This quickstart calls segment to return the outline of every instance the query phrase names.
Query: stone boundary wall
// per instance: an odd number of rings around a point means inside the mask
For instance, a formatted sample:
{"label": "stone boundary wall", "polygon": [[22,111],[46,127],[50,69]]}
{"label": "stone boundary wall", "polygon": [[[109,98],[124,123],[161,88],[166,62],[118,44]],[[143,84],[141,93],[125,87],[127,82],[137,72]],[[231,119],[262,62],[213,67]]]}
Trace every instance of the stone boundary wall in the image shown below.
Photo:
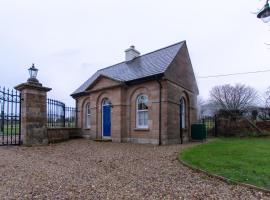
{"label": "stone boundary wall", "polygon": [[224,118],[226,117],[220,117],[217,119],[218,129],[218,135],[221,136],[246,136],[246,134],[254,132],[258,132],[257,131],[247,120],[247,119],[240,117],[234,118],[230,117]]}
{"label": "stone boundary wall", "polygon": [[[228,118],[223,117],[219,117],[217,120],[218,126],[218,135],[223,136],[246,136],[246,134],[254,132],[258,132],[258,130],[264,132],[270,132],[270,120],[266,121],[256,121],[258,122],[250,121],[250,122],[246,119],[242,117],[233,118],[231,117],[226,117]],[[253,127],[251,123],[255,124],[253,125]]]}
{"label": "stone boundary wall", "polygon": [[81,133],[81,129],[77,128],[47,128],[48,139],[49,143],[55,143],[59,142],[64,141],[75,138],[80,138],[82,137]]}
{"label": "stone boundary wall", "polygon": [[270,120],[265,120],[267,121],[257,121],[256,124],[259,128],[265,131],[270,131]]}

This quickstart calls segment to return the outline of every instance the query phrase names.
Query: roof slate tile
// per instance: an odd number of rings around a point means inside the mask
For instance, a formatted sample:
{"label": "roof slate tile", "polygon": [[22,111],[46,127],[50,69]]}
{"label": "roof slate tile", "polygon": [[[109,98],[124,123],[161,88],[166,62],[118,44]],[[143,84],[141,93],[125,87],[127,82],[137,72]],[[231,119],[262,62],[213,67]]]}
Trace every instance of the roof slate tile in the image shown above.
{"label": "roof slate tile", "polygon": [[123,82],[131,81],[142,78],[159,74],[164,73],[171,63],[183,45],[185,41],[163,48],[147,54],[142,55],[132,60],[133,61],[124,62],[105,68],[99,70],[94,74],[77,89],[73,92],[72,96],[84,92],[100,75],[104,75],[113,79]]}

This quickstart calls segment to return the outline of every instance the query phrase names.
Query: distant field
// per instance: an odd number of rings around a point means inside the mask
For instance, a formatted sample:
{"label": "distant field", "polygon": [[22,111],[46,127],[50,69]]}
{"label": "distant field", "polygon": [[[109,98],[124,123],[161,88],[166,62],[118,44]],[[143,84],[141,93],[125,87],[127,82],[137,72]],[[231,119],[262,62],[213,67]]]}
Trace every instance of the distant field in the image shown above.
{"label": "distant field", "polygon": [[0,135],[15,135],[19,134],[19,124],[15,124],[11,125],[12,124],[6,125],[5,123],[4,127],[0,127]]}

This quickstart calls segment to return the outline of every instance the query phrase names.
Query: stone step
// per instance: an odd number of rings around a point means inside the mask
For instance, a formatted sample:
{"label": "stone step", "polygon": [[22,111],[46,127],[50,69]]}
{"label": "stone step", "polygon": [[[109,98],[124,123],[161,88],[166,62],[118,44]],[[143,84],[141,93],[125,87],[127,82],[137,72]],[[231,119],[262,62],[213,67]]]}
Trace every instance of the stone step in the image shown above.
{"label": "stone step", "polygon": [[112,139],[96,139],[93,141],[100,142],[112,142]]}

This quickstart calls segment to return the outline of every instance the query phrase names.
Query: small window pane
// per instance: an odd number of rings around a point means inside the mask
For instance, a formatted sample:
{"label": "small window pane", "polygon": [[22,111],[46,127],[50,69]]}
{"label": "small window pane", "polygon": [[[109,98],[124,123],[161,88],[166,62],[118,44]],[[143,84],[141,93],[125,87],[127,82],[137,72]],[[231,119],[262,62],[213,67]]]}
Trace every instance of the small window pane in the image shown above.
{"label": "small window pane", "polygon": [[139,112],[139,126],[142,126],[143,124],[143,116],[141,112]]}
{"label": "small window pane", "polygon": [[91,126],[91,108],[89,102],[86,106],[86,110],[85,114],[86,112],[85,116],[86,114],[85,119],[85,126],[86,128],[90,128]]}
{"label": "small window pane", "polygon": [[144,112],[144,125],[147,126],[148,126],[148,112],[146,112],[148,111]]}
{"label": "small window pane", "polygon": [[137,106],[136,104],[137,110],[137,117],[136,115],[137,127],[140,128],[147,128],[148,126],[148,97],[144,95],[140,95],[137,99]]}
{"label": "small window pane", "polygon": [[143,102],[142,102],[140,103],[139,104],[139,110],[147,110],[148,108],[147,104]]}
{"label": "small window pane", "polygon": [[90,115],[91,113],[90,105],[87,105],[87,115]]}
{"label": "small window pane", "polygon": [[182,121],[182,128],[185,128],[186,126],[186,108],[185,101],[186,100],[182,99],[181,103],[180,107],[181,105],[181,109],[182,113],[181,115]]}
{"label": "small window pane", "polygon": [[138,99],[138,110],[147,110],[148,108],[148,101],[147,97],[142,95],[142,97],[141,95]]}
{"label": "small window pane", "polygon": [[138,114],[138,125],[140,126],[147,127],[148,125],[148,111],[139,111]]}

